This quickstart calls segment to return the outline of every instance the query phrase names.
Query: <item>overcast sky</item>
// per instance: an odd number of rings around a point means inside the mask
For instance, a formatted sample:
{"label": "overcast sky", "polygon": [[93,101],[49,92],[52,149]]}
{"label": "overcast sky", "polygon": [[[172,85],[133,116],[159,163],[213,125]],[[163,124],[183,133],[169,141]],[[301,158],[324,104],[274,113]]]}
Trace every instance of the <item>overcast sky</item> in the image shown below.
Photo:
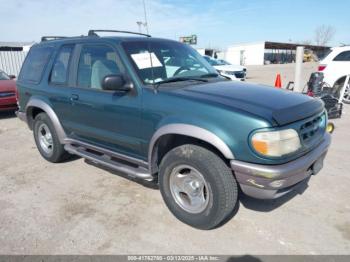
{"label": "overcast sky", "polygon": [[[331,1],[315,0],[221,0],[214,1],[196,0],[146,0],[146,6],[148,15],[150,34],[160,37],[175,39],[185,35],[198,34],[198,47],[215,47],[224,48],[232,44],[266,40],[283,42],[313,40],[315,27],[324,24],[333,26],[336,30],[335,36],[331,43],[333,45],[344,43],[350,44],[350,0],[335,0]],[[142,0],[4,0],[0,0],[0,41],[39,41],[42,35],[76,35],[87,34],[88,29],[113,29],[139,31],[136,22],[144,19]]]}

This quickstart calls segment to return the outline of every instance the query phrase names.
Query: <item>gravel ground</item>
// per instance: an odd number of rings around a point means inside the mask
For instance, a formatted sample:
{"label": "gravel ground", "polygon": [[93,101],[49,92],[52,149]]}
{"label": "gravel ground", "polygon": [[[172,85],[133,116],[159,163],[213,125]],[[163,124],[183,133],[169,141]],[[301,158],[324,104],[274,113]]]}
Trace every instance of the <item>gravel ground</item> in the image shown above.
{"label": "gravel ground", "polygon": [[[238,254],[350,254],[350,173],[350,143],[347,129],[350,125],[350,116],[345,114],[343,118],[337,121],[332,145],[327,156],[324,169],[310,180],[309,187],[301,194],[293,194],[274,201],[262,201],[243,197],[236,215],[222,227],[209,231],[196,230],[178,221],[167,209],[163,202],[159,191],[110,173],[87,164],[82,159],[76,158],[66,163],[52,164],[43,159],[36,148],[32,135],[25,124],[10,114],[0,114],[0,157],[2,165],[0,176],[0,254]],[[274,72],[265,68],[256,70],[249,68],[249,81],[267,83]],[[259,80],[259,71],[262,75]]]}
{"label": "gravel ground", "polygon": [[[271,65],[259,66],[247,66],[247,82],[257,83],[262,84],[273,86],[275,82],[276,76],[279,72],[281,75],[282,86],[285,88],[290,81],[294,81],[294,74],[295,64],[269,64]],[[307,63],[303,63],[302,68],[302,84],[304,87],[309,78],[311,73],[317,71],[318,63],[309,62]]]}

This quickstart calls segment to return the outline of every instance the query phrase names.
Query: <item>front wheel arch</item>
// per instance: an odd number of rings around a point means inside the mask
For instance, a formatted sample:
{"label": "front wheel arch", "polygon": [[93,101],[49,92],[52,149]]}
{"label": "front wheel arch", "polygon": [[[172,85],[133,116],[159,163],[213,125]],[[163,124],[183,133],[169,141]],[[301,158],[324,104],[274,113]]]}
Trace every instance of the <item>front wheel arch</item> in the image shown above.
{"label": "front wheel arch", "polygon": [[226,162],[231,159],[234,159],[234,155],[231,150],[223,140],[214,134],[207,130],[199,127],[190,125],[182,124],[171,124],[162,127],[154,134],[151,140],[149,147],[148,157],[149,169],[152,175],[153,174],[157,173],[159,164],[162,158],[168,151],[177,146],[188,143],[201,144],[215,153],[220,157]]}

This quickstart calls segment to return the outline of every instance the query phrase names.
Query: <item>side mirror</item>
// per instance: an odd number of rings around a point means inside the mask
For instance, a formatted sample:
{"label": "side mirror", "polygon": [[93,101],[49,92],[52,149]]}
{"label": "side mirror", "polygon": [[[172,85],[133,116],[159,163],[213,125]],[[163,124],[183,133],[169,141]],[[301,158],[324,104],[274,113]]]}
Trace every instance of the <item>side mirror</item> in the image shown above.
{"label": "side mirror", "polygon": [[119,74],[115,74],[111,75],[108,75],[103,78],[102,85],[102,89],[104,90],[117,91],[121,91],[126,92],[131,90],[132,89],[131,85],[127,85],[127,84],[123,75]]}
{"label": "side mirror", "polygon": [[9,78],[12,79],[16,79],[16,76],[14,75],[9,75]]}

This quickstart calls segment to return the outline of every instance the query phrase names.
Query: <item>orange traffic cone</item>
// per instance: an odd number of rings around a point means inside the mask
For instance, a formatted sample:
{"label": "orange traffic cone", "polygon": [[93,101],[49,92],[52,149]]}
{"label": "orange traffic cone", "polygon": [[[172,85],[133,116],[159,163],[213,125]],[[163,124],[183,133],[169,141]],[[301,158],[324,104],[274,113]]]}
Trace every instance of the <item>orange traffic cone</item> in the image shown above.
{"label": "orange traffic cone", "polygon": [[274,86],[277,88],[281,88],[282,86],[281,77],[282,76],[278,73],[276,77],[275,84]]}

